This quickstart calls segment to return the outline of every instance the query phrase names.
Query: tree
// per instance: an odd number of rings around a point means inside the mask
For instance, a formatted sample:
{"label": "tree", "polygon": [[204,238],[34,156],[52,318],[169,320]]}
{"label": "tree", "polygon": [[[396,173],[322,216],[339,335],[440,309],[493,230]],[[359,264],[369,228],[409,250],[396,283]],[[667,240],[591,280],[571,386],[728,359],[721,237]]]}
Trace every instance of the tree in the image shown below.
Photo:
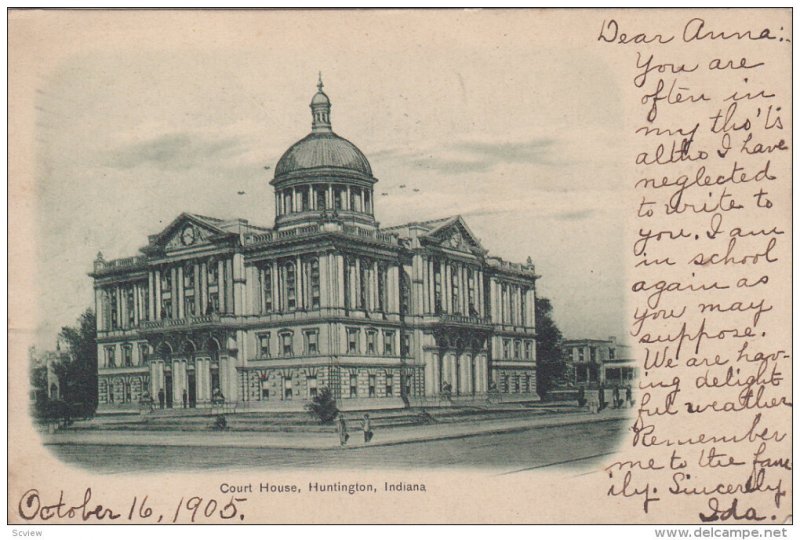
{"label": "tree", "polygon": [[535,304],[535,313],[537,333],[536,351],[537,355],[537,389],[540,395],[546,394],[547,391],[564,382],[567,372],[567,365],[562,350],[563,336],[552,317],[552,304],[548,298],[538,297]]}
{"label": "tree", "polygon": [[97,389],[97,364],[96,327],[96,317],[92,309],[87,309],[78,319],[74,327],[66,326],[61,329],[60,336],[69,347],[70,355],[69,359],[60,363],[56,368],[56,373],[61,383],[61,398],[68,403],[76,415],[89,416],[93,414],[97,407],[98,402]]}
{"label": "tree", "polygon": [[307,404],[306,407],[309,413],[318,418],[321,424],[330,424],[336,417],[339,413],[335,400],[330,389],[324,386],[313,399],[311,403]]}

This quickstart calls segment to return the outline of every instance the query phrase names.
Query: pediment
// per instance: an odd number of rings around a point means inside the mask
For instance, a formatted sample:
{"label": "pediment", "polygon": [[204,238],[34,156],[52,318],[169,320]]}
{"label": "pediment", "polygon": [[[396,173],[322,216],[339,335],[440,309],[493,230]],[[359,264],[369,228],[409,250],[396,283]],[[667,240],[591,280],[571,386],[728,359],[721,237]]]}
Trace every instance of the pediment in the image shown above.
{"label": "pediment", "polygon": [[426,235],[431,242],[441,247],[441,248],[471,253],[485,252],[484,248],[460,216],[457,216],[432,230]]}
{"label": "pediment", "polygon": [[210,244],[216,239],[228,233],[220,228],[209,218],[203,218],[190,214],[182,214],[160,233],[150,237],[150,248],[171,251],[192,248]]}

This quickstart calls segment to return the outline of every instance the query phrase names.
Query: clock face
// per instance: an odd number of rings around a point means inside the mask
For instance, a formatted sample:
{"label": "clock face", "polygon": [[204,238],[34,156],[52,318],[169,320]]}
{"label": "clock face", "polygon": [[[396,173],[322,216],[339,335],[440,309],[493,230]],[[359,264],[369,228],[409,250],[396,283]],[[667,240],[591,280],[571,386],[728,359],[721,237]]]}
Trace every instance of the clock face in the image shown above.
{"label": "clock face", "polygon": [[193,226],[188,226],[183,229],[181,236],[182,243],[187,246],[193,244],[195,239],[195,234]]}

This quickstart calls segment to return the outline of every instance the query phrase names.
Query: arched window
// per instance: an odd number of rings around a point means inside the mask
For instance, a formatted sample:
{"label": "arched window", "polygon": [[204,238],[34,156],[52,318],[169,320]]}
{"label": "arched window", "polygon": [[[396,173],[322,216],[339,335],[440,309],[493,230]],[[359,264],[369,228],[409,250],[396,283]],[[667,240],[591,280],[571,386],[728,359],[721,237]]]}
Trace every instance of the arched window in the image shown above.
{"label": "arched window", "polygon": [[290,262],[285,265],[287,309],[290,310],[295,310],[297,305],[296,275],[296,271],[294,263]]}
{"label": "arched window", "polygon": [[172,354],[172,348],[167,342],[163,342],[158,349],[158,353],[161,358],[166,362],[170,361]]}
{"label": "arched window", "polygon": [[220,348],[219,344],[215,338],[209,338],[206,343],[206,348],[209,355],[212,361],[218,361],[219,357],[219,352]]}

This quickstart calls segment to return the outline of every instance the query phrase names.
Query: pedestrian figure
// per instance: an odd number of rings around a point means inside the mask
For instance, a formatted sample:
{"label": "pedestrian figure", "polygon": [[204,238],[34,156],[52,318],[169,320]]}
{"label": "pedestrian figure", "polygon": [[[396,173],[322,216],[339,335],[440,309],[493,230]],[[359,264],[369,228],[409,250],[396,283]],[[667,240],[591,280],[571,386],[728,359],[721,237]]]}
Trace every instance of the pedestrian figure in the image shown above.
{"label": "pedestrian figure", "polygon": [[165,401],[165,394],[163,388],[159,389],[158,396],[159,401],[160,409],[164,409]]}
{"label": "pedestrian figure", "polygon": [[347,432],[347,428],[346,423],[344,417],[340,414],[338,418],[337,427],[337,431],[339,436],[340,442],[340,446],[345,446],[349,438],[349,434]]}
{"label": "pedestrian figure", "polygon": [[182,393],[182,400],[184,410],[186,407],[187,409],[188,397],[187,391],[185,388]]}
{"label": "pedestrian figure", "polygon": [[626,407],[630,408],[633,404],[632,403],[632,390],[630,385],[626,385]]}
{"label": "pedestrian figure", "polygon": [[364,437],[364,442],[365,444],[370,442],[373,436],[373,432],[371,428],[371,422],[368,414],[365,413],[362,420],[362,426]]}
{"label": "pedestrian figure", "polygon": [[602,410],[605,406],[605,390],[603,385],[602,383],[599,387],[598,393],[599,409],[597,410]]}
{"label": "pedestrian figure", "polygon": [[621,403],[620,398],[620,394],[619,387],[615,385],[613,392],[612,397],[613,395],[613,406],[615,409],[620,407]]}

